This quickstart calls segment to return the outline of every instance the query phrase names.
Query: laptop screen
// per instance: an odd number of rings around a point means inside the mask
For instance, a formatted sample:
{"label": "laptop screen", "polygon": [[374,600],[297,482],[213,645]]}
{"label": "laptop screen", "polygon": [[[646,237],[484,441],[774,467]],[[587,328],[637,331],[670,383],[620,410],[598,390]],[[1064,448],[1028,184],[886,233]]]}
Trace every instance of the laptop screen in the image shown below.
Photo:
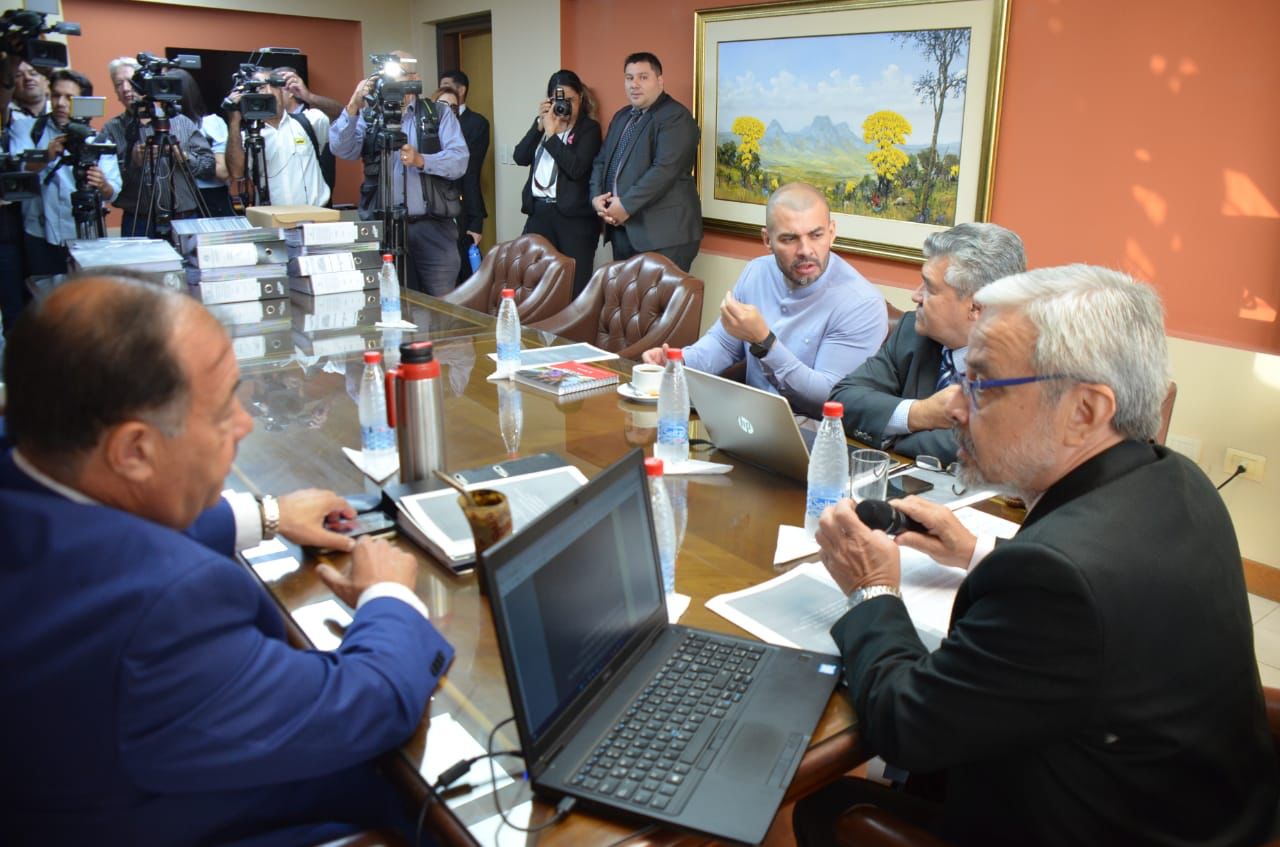
{"label": "laptop screen", "polygon": [[535,745],[632,640],[645,636],[659,612],[665,625],[664,601],[651,522],[646,478],[637,452],[606,471],[493,552],[491,603],[509,656],[506,663],[509,688],[528,730]]}

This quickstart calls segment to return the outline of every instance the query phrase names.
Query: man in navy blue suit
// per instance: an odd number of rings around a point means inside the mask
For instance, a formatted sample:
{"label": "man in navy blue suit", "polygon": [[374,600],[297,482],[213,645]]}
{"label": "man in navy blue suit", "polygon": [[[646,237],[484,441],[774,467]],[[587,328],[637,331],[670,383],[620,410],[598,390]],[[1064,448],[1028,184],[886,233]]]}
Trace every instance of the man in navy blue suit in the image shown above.
{"label": "man in navy blue suit", "polygon": [[[426,609],[414,594],[416,562],[383,542],[355,543],[323,527],[354,513],[331,492],[303,491],[238,510],[218,494],[240,442],[253,426],[237,398],[238,370],[228,336],[195,300],[136,280],[89,277],[62,285],[15,326],[6,349],[7,428],[14,447],[0,455],[0,619],[6,623],[0,662],[5,691],[0,700],[0,814],[6,836],[21,844],[310,844],[363,827],[404,823],[403,811],[372,762],[411,736],[453,651],[427,619]],[[349,576],[323,564],[317,571],[326,584],[357,612],[339,650],[329,653],[295,650],[286,643],[280,612],[252,575],[229,558],[234,549],[277,532],[298,543],[353,549]]]}

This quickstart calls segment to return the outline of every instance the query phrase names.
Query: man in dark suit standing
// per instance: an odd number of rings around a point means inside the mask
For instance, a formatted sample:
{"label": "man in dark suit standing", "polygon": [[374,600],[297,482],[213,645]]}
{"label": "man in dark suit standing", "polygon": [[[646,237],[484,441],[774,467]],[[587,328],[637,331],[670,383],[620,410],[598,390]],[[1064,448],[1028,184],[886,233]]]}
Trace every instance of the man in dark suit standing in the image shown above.
{"label": "man in dark suit standing", "polygon": [[662,254],[687,272],[698,251],[702,235],[701,206],[692,174],[699,138],[698,127],[687,109],[664,92],[661,62],[650,52],[629,55],[624,63],[625,88],[630,104],[613,115],[601,152],[594,162],[591,180],[592,205],[606,225],[605,238],[612,243],[614,260],[622,260],[642,251]]}
{"label": "man in dark suit standing", "polygon": [[[1229,514],[1211,483],[1193,462],[1147,440],[1157,431],[1169,376],[1161,303],[1153,290],[1109,269],[1075,265],[1038,270],[997,281],[975,295],[982,314],[971,336],[966,377],[948,406],[968,483],[1001,487],[1025,499],[1030,509],[1016,536],[998,546],[970,534],[947,509],[910,496],[896,505],[926,529],[891,537],[863,526],[847,499],[824,513],[817,536],[826,568],[849,598],[849,609],[830,631],[844,662],[865,748],[911,774],[904,791],[846,779],[801,802],[796,811],[797,841],[804,847],[830,843],[833,820],[856,802],[878,805],[958,845],[1256,845],[1266,840],[1277,812],[1277,766],[1264,710],[1239,551]],[[933,654],[923,647],[901,598],[899,544],[921,550],[943,564],[969,570],[957,593],[947,637]],[[919,792],[921,778],[932,784],[932,797]]]}
{"label": "man in dark suit standing", "polygon": [[964,373],[969,332],[977,319],[972,297],[987,283],[1025,270],[1025,252],[1020,238],[1012,231],[991,223],[966,223],[931,235],[925,240],[922,282],[911,298],[919,308],[905,315],[877,353],[834,385],[830,399],[844,404],[844,429],[851,438],[908,456],[927,455],[937,457],[944,465],[956,460],[956,444],[945,409],[958,391],[958,377]]}
{"label": "man in dark suit standing", "polygon": [[[413,588],[418,572],[414,558],[380,541],[353,540],[324,527],[355,512],[332,492],[304,491],[276,498],[219,495],[240,442],[254,425],[239,400],[239,372],[229,337],[204,307],[185,295],[138,280],[101,277],[69,281],[24,314],[9,338],[5,363],[8,433],[16,446],[0,452],[1,615],[7,627],[0,662],[6,697],[0,698],[0,746],[8,771],[0,797],[6,837],[17,844],[313,844],[371,826],[396,825],[407,834],[412,825],[374,761],[410,737],[454,651],[431,623]],[[321,564],[316,573],[355,614],[339,648],[329,653],[290,647],[278,607],[253,575],[231,558],[232,552],[270,539],[277,533],[299,544],[353,551],[350,575]]]}
{"label": "man in dark suit standing", "polygon": [[450,70],[440,75],[439,87],[450,87],[457,91],[459,100],[458,117],[469,154],[468,166],[462,181],[463,216],[459,221],[459,248],[461,265],[457,279],[459,285],[473,274],[469,256],[470,247],[481,242],[487,212],[480,179],[483,166],[490,144],[490,125],[487,119],[467,106],[467,97],[469,86],[469,78],[462,70]]}

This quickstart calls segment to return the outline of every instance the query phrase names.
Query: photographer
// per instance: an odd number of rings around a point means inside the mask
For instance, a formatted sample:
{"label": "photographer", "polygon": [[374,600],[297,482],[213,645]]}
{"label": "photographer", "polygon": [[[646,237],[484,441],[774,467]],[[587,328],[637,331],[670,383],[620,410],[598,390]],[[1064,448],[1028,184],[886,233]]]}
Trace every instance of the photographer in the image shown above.
{"label": "photographer", "polygon": [[[71,118],[73,97],[92,97],[93,85],[84,75],[69,69],[53,71],[51,78],[51,112],[36,118],[16,117],[11,129],[11,149],[15,152],[26,149],[46,150],[45,161],[28,163],[28,170],[38,172],[41,191],[41,198],[22,201],[29,275],[49,275],[67,272],[67,250],[64,242],[79,238],[72,208],[72,194],[77,191],[77,169],[85,187],[96,189],[102,201],[109,201],[122,186],[116,157],[110,153],[88,158],[79,151],[93,136],[86,119]],[[100,204],[95,213],[101,215]]]}
{"label": "photographer", "polygon": [[[254,73],[249,87],[261,93],[271,93],[275,104],[274,116],[263,120],[261,130],[265,160],[265,176],[272,205],[292,205],[297,204],[322,206],[329,202],[330,192],[320,168],[316,143],[302,123],[286,111],[286,95],[282,78],[267,69],[261,68]],[[227,169],[230,177],[232,193],[242,193],[246,170],[245,144],[242,135],[242,113],[240,107],[228,113]],[[233,91],[226,99],[239,106],[245,91]]]}
{"label": "photographer", "polygon": [[585,86],[572,70],[560,70],[552,75],[547,86],[548,97],[539,104],[538,116],[524,137],[515,147],[513,157],[516,164],[530,166],[529,176],[522,192],[522,211],[529,217],[523,231],[544,236],[560,251],[576,262],[573,292],[575,297],[585,288],[592,274],[594,257],[600,233],[600,221],[591,203],[589,183],[593,162],[602,144],[601,126],[593,117],[594,105]]}
{"label": "photographer", "polygon": [[[458,228],[454,218],[461,213],[457,183],[466,171],[469,155],[461,129],[452,111],[412,94],[404,94],[400,124],[407,141],[388,159],[392,168],[391,197],[380,197],[381,160],[376,133],[371,132],[362,109],[381,87],[397,80],[419,81],[417,73],[400,71],[404,65],[417,62],[408,54],[395,52],[401,66],[393,68],[388,61],[385,71],[359,83],[345,109],[330,128],[330,146],[336,157],[365,160],[365,180],[361,187],[360,211],[371,218],[382,209],[402,202],[407,212],[405,242],[408,255],[408,286],[438,297],[454,289],[461,260],[457,250]],[[439,152],[420,152],[438,147]]]}
{"label": "photographer", "polygon": [[187,70],[177,69],[169,73],[182,81],[181,113],[197,124],[201,132],[209,142],[215,158],[215,172],[213,178],[200,178],[195,181],[211,217],[224,217],[233,215],[227,184],[228,176],[225,158],[228,133],[227,124],[221,116],[207,108],[203,96],[195,79]]}
{"label": "photographer", "polygon": [[[139,65],[134,59],[122,57],[109,65],[117,96],[126,107],[125,112],[107,121],[102,132],[117,148],[118,161],[123,175],[123,185],[113,204],[124,211],[120,235],[156,237],[156,220],[152,209],[164,211],[174,218],[194,217],[199,207],[195,190],[183,177],[173,179],[173,197],[169,196],[169,161],[162,156],[154,169],[147,157],[147,141],[155,136],[155,110],[159,106],[146,93],[135,76],[145,74],[153,78],[162,75]],[[169,120],[169,139],[177,145],[175,166],[187,168],[195,179],[209,179],[215,176],[216,162],[210,143],[191,119],[176,113]]]}

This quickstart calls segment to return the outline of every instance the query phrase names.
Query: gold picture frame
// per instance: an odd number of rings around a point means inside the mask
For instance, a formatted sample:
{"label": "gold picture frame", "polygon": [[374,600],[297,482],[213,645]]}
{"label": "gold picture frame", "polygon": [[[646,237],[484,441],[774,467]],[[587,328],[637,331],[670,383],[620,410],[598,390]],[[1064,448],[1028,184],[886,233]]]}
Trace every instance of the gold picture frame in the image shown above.
{"label": "gold picture frame", "polygon": [[695,81],[693,112],[702,132],[695,173],[707,228],[756,236],[763,223],[766,197],[778,184],[797,179],[813,182],[827,194],[837,226],[836,249],[920,263],[926,235],[961,222],[987,220],[990,208],[1007,35],[1009,0],[827,0],[823,2],[777,3],[695,11]]}

